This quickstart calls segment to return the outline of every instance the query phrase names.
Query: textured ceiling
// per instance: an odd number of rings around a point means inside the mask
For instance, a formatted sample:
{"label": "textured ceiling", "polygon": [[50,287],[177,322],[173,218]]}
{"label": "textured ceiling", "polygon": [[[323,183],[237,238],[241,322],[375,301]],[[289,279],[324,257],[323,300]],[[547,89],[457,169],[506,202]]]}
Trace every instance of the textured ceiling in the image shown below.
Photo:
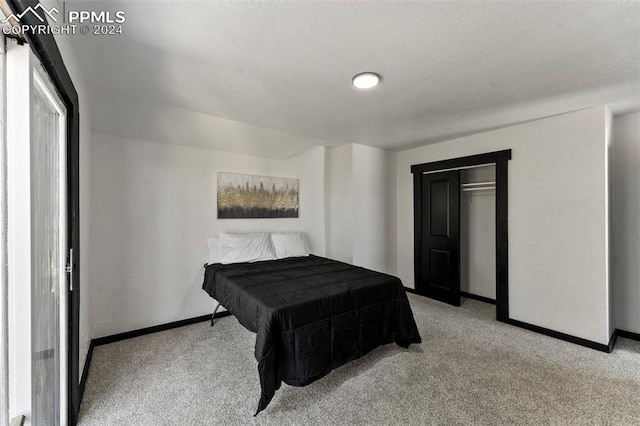
{"label": "textured ceiling", "polygon": [[[73,37],[84,75],[91,94],[92,121],[100,132],[115,125],[106,111],[120,108],[129,98],[149,106],[160,105],[206,114],[304,137],[304,144],[354,142],[393,150],[606,103],[617,113],[640,109],[640,2],[361,2],[112,2],[89,3],[91,9],[125,10],[124,35]],[[382,74],[382,85],[369,91],[356,91],[349,82],[355,73],[372,70]],[[79,7],[80,2],[67,1],[67,8]]]}

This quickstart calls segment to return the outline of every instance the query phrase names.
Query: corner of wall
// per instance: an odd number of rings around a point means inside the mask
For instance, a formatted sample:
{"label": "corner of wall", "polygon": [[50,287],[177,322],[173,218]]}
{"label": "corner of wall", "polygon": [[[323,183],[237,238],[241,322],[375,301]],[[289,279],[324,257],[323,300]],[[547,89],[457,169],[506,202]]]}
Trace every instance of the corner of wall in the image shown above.
{"label": "corner of wall", "polygon": [[325,190],[327,213],[325,217],[327,240],[327,256],[345,262],[352,263],[353,255],[353,144],[346,144],[327,148],[327,162],[326,167],[328,184]]}
{"label": "corner of wall", "polygon": [[395,196],[395,153],[380,148],[357,144],[351,144],[352,150],[351,166],[352,184],[352,199],[351,212],[353,225],[352,248],[353,264],[386,273],[395,274],[396,269],[395,262],[396,227],[395,212],[396,203]]}
{"label": "corner of wall", "polygon": [[606,294],[607,314],[607,327],[609,340],[615,331],[615,327],[613,315],[613,293],[611,288],[613,281],[613,251],[611,245],[612,235],[615,231],[615,222],[612,221],[614,206],[613,201],[615,197],[614,178],[614,167],[613,160],[614,156],[613,133],[613,116],[609,109],[605,104],[604,108],[605,120],[605,169],[606,167],[605,177],[607,180],[605,187],[606,193],[605,201],[606,205],[605,213],[606,217],[606,244],[606,278],[605,276],[606,284],[605,290]]}
{"label": "corner of wall", "polygon": [[331,198],[331,148],[327,147],[324,151],[324,203],[325,231],[324,229],[325,237],[325,255],[329,256],[331,251],[332,243],[331,226],[332,228],[331,204],[330,206]]}
{"label": "corner of wall", "polygon": [[387,269],[390,274],[397,275],[397,214],[398,203],[397,186],[397,153],[390,150],[387,154],[386,164],[388,181],[386,190],[388,195],[388,222],[386,231],[388,244],[387,263]]}

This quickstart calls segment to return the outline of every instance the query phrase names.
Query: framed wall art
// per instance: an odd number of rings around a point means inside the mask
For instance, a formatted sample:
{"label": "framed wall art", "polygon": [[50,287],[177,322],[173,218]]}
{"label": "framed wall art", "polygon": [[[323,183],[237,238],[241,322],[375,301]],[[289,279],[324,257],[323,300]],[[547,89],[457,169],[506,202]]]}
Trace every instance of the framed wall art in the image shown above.
{"label": "framed wall art", "polygon": [[299,206],[299,180],[290,178],[259,176],[222,172],[217,173],[217,219],[248,218],[297,218]]}

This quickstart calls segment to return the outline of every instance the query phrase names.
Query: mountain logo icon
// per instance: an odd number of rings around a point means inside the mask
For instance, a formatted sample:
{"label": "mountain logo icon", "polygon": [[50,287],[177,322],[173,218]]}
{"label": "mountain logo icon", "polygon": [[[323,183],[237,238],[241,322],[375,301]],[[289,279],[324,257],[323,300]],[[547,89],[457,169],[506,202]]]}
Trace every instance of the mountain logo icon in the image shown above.
{"label": "mountain logo icon", "polygon": [[[60,13],[56,7],[52,7],[51,9],[47,9],[39,3],[34,7],[29,6],[22,12],[16,14],[12,13],[7,17],[0,21],[0,23],[8,23],[12,18],[19,23],[23,17],[28,13],[30,13],[38,19],[42,24],[46,23],[46,17],[50,18],[53,22],[57,22],[57,19],[54,14]],[[37,13],[39,9],[40,13]]]}

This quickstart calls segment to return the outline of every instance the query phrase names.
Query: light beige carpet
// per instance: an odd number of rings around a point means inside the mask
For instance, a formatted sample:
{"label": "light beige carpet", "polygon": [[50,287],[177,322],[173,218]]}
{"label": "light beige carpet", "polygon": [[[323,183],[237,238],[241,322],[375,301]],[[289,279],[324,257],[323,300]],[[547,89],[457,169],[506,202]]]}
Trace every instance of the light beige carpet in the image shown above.
{"label": "light beige carpet", "polygon": [[457,308],[410,294],[410,301],[424,343],[403,349],[393,344],[381,348],[334,371],[324,378],[304,388],[283,385],[265,411],[253,418],[260,392],[256,361],[253,356],[255,335],[244,329],[234,317],[222,318],[212,327],[206,322],[97,347],[94,354],[80,415],[80,425],[233,425],[238,424],[295,425],[468,425],[472,424],[503,425],[543,424],[564,425],[612,424],[640,425],[640,342],[620,338],[613,352],[606,354],[494,321],[496,307],[472,300],[465,300],[462,307]]}

